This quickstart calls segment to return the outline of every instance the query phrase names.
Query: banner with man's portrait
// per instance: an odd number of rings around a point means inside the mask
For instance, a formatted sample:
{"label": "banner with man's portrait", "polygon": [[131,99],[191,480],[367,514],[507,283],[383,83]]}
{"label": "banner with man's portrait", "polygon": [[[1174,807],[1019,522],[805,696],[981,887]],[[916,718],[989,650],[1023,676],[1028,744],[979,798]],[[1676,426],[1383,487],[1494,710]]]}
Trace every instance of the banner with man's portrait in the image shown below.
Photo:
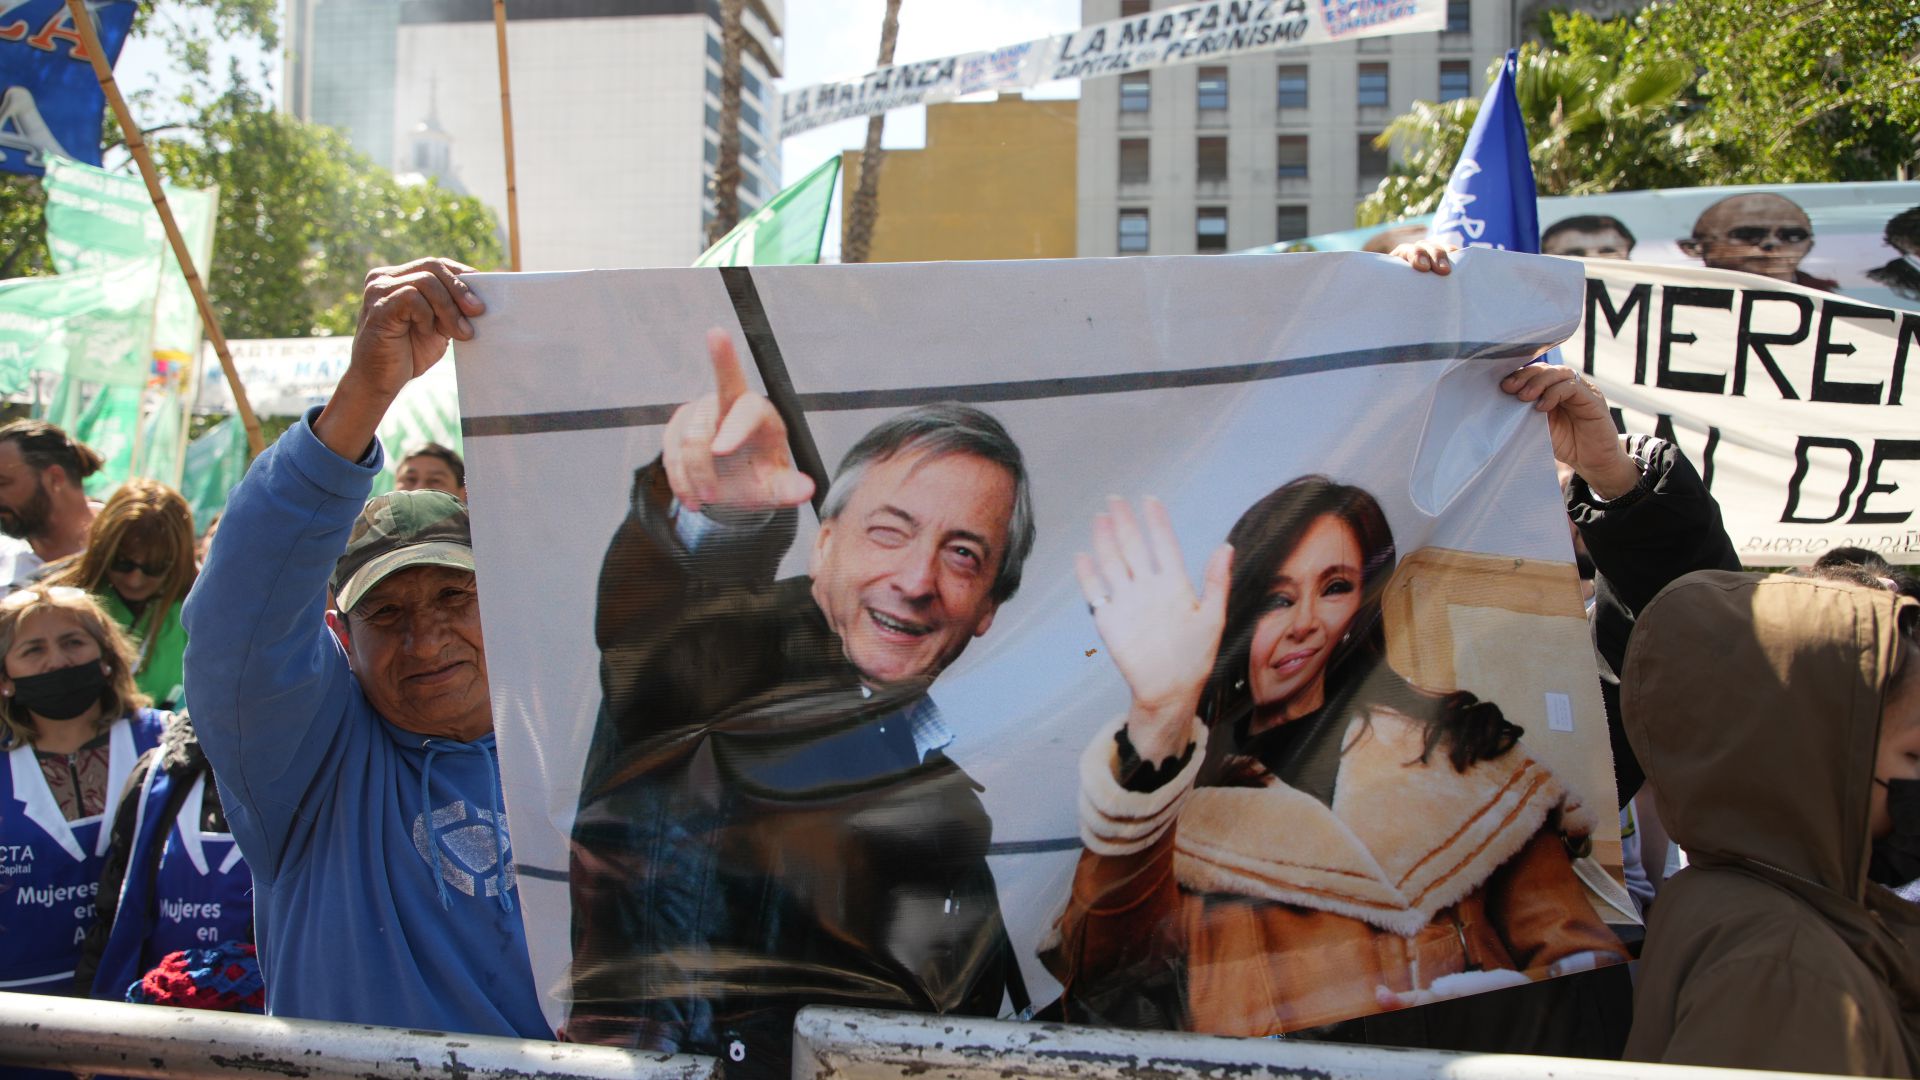
{"label": "banner with man's portrait", "polygon": [[1574,331],[1584,295],[1579,264],[1475,250],[1444,278],[1371,254],[475,275],[489,310],[458,371],[489,666],[519,893],[550,1018],[574,1040],[725,1055],[731,1075],[786,1075],[793,1011],[817,1003],[1249,1035],[1276,1034],[1624,960],[1614,926],[1629,924],[1606,721],[1544,415],[1500,390],[1500,380]]}

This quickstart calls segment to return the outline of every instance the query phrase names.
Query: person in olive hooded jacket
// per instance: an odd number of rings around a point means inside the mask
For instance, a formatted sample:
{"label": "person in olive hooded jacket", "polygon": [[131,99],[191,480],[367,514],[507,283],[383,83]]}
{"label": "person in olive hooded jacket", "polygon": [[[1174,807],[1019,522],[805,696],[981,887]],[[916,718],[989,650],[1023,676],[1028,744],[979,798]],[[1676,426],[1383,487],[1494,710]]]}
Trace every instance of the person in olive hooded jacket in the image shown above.
{"label": "person in olive hooded jacket", "polygon": [[1627,1057],[1681,1064],[1898,1077],[1920,1076],[1920,908],[1867,879],[1872,847],[1920,830],[1920,649],[1910,635],[1920,604],[1890,592],[1819,579],[1707,571],[1687,575],[1665,590],[1643,611],[1629,648],[1622,683],[1626,731],[1656,790],[1659,814],[1692,863],[1668,882],[1651,914]]}

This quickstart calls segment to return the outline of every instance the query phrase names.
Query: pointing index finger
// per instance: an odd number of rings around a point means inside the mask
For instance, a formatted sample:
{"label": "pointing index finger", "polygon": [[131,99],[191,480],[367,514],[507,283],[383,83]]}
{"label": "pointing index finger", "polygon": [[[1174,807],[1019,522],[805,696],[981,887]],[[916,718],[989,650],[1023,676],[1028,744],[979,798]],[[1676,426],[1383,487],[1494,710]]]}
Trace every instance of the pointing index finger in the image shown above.
{"label": "pointing index finger", "polygon": [[724,419],[736,400],[749,391],[748,385],[730,336],[723,330],[714,327],[708,331],[707,340],[710,361],[713,369],[720,418]]}

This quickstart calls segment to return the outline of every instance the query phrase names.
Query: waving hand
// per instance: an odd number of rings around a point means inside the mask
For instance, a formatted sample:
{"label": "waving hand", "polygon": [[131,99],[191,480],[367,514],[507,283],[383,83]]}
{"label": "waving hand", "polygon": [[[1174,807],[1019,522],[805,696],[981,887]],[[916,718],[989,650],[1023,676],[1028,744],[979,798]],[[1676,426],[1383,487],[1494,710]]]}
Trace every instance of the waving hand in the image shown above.
{"label": "waving hand", "polygon": [[1195,597],[1165,505],[1150,497],[1143,502],[1144,527],[1126,501],[1113,496],[1107,512],[1095,516],[1092,555],[1076,555],[1075,571],[1102,638],[1133,695],[1128,717],[1128,738],[1144,761],[1157,762],[1179,755],[1187,745],[1190,728],[1215,660],[1223,628],[1232,548],[1223,544],[1208,561],[1202,593]]}

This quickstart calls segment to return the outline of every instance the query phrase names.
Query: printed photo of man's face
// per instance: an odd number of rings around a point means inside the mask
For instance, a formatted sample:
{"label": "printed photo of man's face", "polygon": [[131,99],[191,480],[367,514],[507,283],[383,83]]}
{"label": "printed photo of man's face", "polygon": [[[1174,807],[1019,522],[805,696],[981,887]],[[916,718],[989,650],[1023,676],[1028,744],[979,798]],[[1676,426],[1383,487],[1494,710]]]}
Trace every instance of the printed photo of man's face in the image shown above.
{"label": "printed photo of man's face", "polygon": [[1629,260],[1635,243],[1632,233],[1618,219],[1603,215],[1581,215],[1558,222],[1543,232],[1540,253],[1559,256]]}
{"label": "printed photo of man's face", "polygon": [[1709,268],[1740,271],[1791,282],[1814,242],[1809,216],[1797,205],[1780,195],[1762,193],[1729,197],[1710,206],[1696,221],[1691,238],[1678,242],[1683,251],[1699,259]]}

